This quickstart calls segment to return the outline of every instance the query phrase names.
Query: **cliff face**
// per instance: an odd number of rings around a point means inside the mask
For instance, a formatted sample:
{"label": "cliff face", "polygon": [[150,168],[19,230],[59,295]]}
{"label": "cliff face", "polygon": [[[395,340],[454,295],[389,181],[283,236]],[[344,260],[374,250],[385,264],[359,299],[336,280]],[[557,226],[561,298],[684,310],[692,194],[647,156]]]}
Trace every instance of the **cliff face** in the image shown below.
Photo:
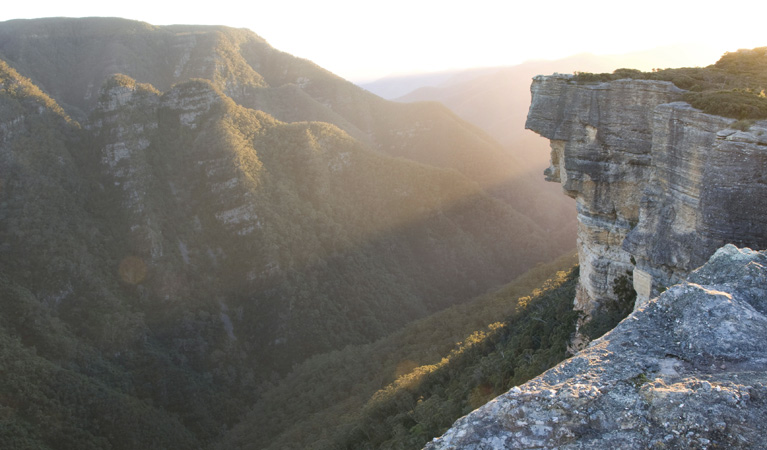
{"label": "cliff face", "polygon": [[456,422],[448,432],[428,445],[427,449],[544,448],[588,449],[638,448],[762,448],[764,440],[760,426],[767,418],[767,377],[767,353],[762,343],[767,337],[767,254],[727,245],[716,252],[706,265],[690,274],[687,281],[672,288],[640,307],[613,330],[567,361],[525,384],[515,388]]}
{"label": "cliff face", "polygon": [[656,295],[658,290],[677,282],[705,261],[718,248],[727,242],[760,250],[767,247],[767,148],[767,124],[761,122],[745,132],[729,128],[731,120],[701,113],[683,102],[657,106],[654,115],[653,142],[653,171],[644,186],[638,225],[629,233],[622,248],[635,256],[637,263],[634,273],[634,285],[642,301]]}
{"label": "cliff face", "polygon": [[641,304],[667,287],[678,282],[707,259],[716,249],[729,242],[753,248],[767,248],[767,207],[762,200],[767,193],[764,173],[767,168],[765,124],[761,123],[744,132],[729,128],[732,120],[702,113],[679,101],[683,91],[666,81],[624,80],[594,84],[575,83],[569,75],[537,76],[532,83],[532,100],[526,127],[551,140],[551,166],[545,173],[548,180],[560,182],[566,194],[576,199],[578,215],[578,246],[581,269],[580,286],[575,303],[577,308],[591,314],[599,305],[616,299],[612,289],[616,278],[633,271],[634,286],[638,294],[637,304]]}

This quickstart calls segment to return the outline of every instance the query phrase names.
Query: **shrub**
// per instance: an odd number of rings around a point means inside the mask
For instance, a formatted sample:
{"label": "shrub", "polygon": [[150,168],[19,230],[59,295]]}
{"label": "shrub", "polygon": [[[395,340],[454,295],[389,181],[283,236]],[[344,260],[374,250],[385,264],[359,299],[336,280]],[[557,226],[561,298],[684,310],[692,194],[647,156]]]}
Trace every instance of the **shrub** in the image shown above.
{"label": "shrub", "polygon": [[750,128],[754,123],[754,121],[750,119],[746,119],[742,120],[738,120],[734,122],[730,125],[731,128],[736,129],[742,131],[748,131]]}
{"label": "shrub", "polygon": [[617,297],[617,299],[604,305],[594,313],[590,320],[581,327],[579,331],[590,340],[596,339],[612,329],[622,320],[633,311],[634,306],[637,294],[633,287],[633,273],[627,269],[626,273],[615,278],[613,282],[613,292]]}
{"label": "shrub", "polygon": [[655,70],[651,72],[643,72],[633,69],[618,68],[611,74],[607,73],[597,74],[582,72],[574,74],[573,81],[580,83],[601,82],[627,78],[656,80],[672,82],[675,86],[688,91],[682,98],[694,107],[700,109],[706,113],[737,119],[767,119],[767,98],[764,93],[767,86],[767,46],[750,50],[743,50],[727,53],[715,64],[704,68],[686,68]]}
{"label": "shrub", "polygon": [[741,120],[746,119],[762,119],[767,118],[767,99],[752,91],[743,89],[734,89],[732,90],[720,90],[685,94],[685,100],[693,106],[707,113]]}

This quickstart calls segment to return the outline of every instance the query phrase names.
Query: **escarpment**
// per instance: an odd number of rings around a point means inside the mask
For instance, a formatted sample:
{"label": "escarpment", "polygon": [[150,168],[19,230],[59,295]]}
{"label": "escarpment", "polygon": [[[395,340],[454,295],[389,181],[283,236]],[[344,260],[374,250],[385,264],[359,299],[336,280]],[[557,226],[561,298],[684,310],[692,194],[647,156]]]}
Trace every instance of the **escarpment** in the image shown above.
{"label": "escarpment", "polygon": [[574,306],[590,314],[605,303],[617,299],[613,288],[616,278],[632,273],[639,305],[682,279],[707,260],[716,249],[727,243],[758,249],[767,248],[767,184],[764,173],[767,168],[767,124],[759,121],[747,131],[739,131],[731,127],[733,120],[700,112],[681,101],[683,91],[667,81],[629,80],[582,84],[569,75],[537,76],[532,83],[532,100],[526,127],[551,140],[551,166],[546,172],[547,179],[561,183],[564,191],[576,200],[578,215],[578,246],[582,278]]}

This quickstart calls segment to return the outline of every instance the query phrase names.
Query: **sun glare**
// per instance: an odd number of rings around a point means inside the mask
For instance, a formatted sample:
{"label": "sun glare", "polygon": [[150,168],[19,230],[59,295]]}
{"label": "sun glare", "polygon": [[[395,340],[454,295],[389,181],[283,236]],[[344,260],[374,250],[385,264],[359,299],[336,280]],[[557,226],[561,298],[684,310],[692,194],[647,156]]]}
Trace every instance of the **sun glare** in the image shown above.
{"label": "sun glare", "polygon": [[467,4],[448,4],[431,0],[417,2],[398,0],[374,4],[337,0],[323,2],[295,1],[250,5],[223,0],[214,9],[187,8],[173,3],[161,4],[137,0],[129,10],[112,3],[81,1],[65,2],[13,2],[0,10],[0,20],[60,16],[114,16],[145,21],[156,25],[177,24],[214,24],[248,28],[263,37],[278,49],[312,61],[352,81],[369,80],[391,74],[430,72],[472,67],[509,66],[536,59],[557,59],[581,53],[603,55],[633,53],[670,45],[689,44],[709,48],[698,55],[678,54],[684,66],[695,60],[700,66],[712,63],[724,52],[767,45],[756,15],[747,12],[761,10],[761,2],[737,1],[729,3],[728,9],[745,13],[736,20],[722,20],[719,13],[689,1],[674,2],[650,0],[641,4],[598,1],[586,3],[553,0],[545,4],[482,0]]}

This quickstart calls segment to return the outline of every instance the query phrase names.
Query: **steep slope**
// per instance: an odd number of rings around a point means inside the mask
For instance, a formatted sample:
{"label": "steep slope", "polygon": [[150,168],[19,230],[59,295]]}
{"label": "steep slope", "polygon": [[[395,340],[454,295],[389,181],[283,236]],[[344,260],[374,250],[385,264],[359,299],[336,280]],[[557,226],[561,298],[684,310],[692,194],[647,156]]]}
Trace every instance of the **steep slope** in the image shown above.
{"label": "steep slope", "polygon": [[56,98],[72,116],[82,121],[98,103],[99,89],[111,74],[121,73],[166,92],[173,84],[195,78],[207,79],[238,104],[266,112],[282,122],[319,121],[333,124],[376,151],[438,167],[456,170],[478,184],[480,188],[507,203],[520,213],[529,217],[552,237],[551,242],[561,251],[569,250],[574,242],[573,226],[562,226],[564,217],[573,217],[559,211],[572,206],[553,194],[551,187],[541,187],[539,177],[530,175],[531,167],[525,159],[499,145],[481,129],[462,120],[442,105],[435,103],[403,104],[384,100],[332,74],[310,62],[276,50],[261,38],[248,30],[186,25],[160,27],[121,19],[88,18],[84,19],[48,19],[8,21],[0,25],[0,56]]}
{"label": "steep slope", "polygon": [[[540,265],[498,290],[445,310],[410,324],[401,330],[373,343],[316,356],[295,367],[283,380],[270,387],[241,422],[228,432],[216,448],[309,449],[372,448],[419,448],[433,437],[443,432],[455,419],[519,382],[537,374],[563,357],[567,339],[574,329],[576,314],[572,313],[571,303],[576,277],[570,271],[575,260],[574,254],[545,265]],[[542,325],[540,320],[550,320],[549,325]],[[417,404],[418,413],[413,415],[413,407]]]}
{"label": "steep slope", "polygon": [[[119,19],[48,19],[5,22],[0,28],[0,54],[60,99],[78,118],[94,107],[96,111],[88,128],[99,159],[109,167],[98,181],[106,194],[122,199],[109,224],[129,239],[119,260],[142,277],[145,269],[180,257],[184,263],[161,283],[169,286],[185,285],[189,267],[248,283],[227,283],[243,297],[254,289],[280,296],[290,274],[344,272],[360,254],[384,254],[392,235],[401,240],[399,256],[386,263],[400,274],[420,274],[417,283],[403,283],[386,297],[404,302],[383,307],[405,319],[448,304],[521,269],[525,263],[558,252],[536,234],[536,225],[519,213],[486,196],[485,191],[513,205],[515,193],[505,182],[515,164],[490,138],[437,105],[401,105],[383,101],[310,63],[275,50],[252,32],[220,27],[169,26],[161,27]],[[338,129],[315,125],[275,126],[282,131],[249,136],[275,120],[265,114],[234,124],[225,121],[187,133],[199,114],[229,114],[229,99],[291,120],[317,118],[336,124],[375,149],[439,167],[456,168],[479,185],[479,189],[460,176],[375,156],[339,133]],[[496,223],[510,221],[518,223],[523,249],[496,243],[515,241]],[[195,76],[210,81],[212,92],[194,84],[168,92],[161,101],[158,93]],[[485,204],[493,231],[476,233],[481,221],[475,212]],[[219,242],[228,234],[254,238],[258,246]],[[455,247],[444,244],[443,231],[458,239],[466,230],[471,237]],[[344,171],[347,155],[366,154],[361,166]],[[211,213],[212,204],[228,205],[215,212],[210,233],[200,211]],[[383,332],[375,319],[361,331],[368,339]],[[189,147],[199,160],[193,171],[179,146]],[[326,145],[338,153],[303,151],[285,159],[295,148],[316,149]],[[294,231],[315,225],[329,229],[321,236]],[[114,71],[134,75],[147,85],[120,78],[106,78]],[[264,218],[268,218],[277,239],[263,239]],[[189,247],[201,230],[210,241],[200,248]],[[481,258],[485,262],[471,270],[457,268],[462,257],[464,266]],[[490,259],[476,247],[490,244],[497,248]],[[361,189],[358,185],[381,179],[390,183]],[[183,127],[166,126],[177,113]],[[415,292],[419,300],[406,302],[404,292]],[[254,156],[241,148],[265,146]],[[209,182],[190,186],[203,173]],[[229,150],[222,154],[208,153],[222,145]],[[216,255],[226,252],[229,263],[223,264]],[[445,261],[457,269],[444,273]],[[325,255],[330,255],[335,262],[326,267]],[[364,317],[374,317],[373,312],[356,312]],[[106,79],[106,92],[96,89]],[[337,299],[338,287],[327,293]],[[328,134],[331,144],[319,142]],[[389,292],[380,286],[369,291]],[[340,148],[355,147],[351,154]],[[378,271],[370,266],[361,273]]]}
{"label": "steep slope", "polygon": [[[0,55],[58,99],[72,115],[81,119],[97,104],[100,86],[111,73],[123,73],[165,92],[174,83],[197,77],[208,79],[237,102],[248,107],[265,111],[280,120],[291,122],[309,120],[332,123],[378,151],[440,167],[456,169],[550,231],[557,228],[548,217],[542,218],[538,211],[551,211],[557,208],[538,208],[538,195],[527,187],[530,180],[524,176],[526,169],[482,132],[457,118],[439,105],[400,105],[385,101],[333,75],[309,62],[275,50],[252,32],[222,27],[177,26],[161,27],[119,19],[92,19],[52,19],[9,21],[0,26]],[[564,250],[571,245],[570,237],[557,241],[558,248]]]}
{"label": "steep slope", "polygon": [[[212,398],[194,385],[203,380],[179,363],[146,332],[142,313],[131,307],[114,274],[121,247],[103,220],[112,212],[94,174],[100,166],[89,149],[79,124],[63,113],[62,107],[0,60],[0,171],[2,178],[0,237],[3,248],[0,267],[0,336],[2,352],[0,359],[3,430],[0,436],[3,448],[161,448],[172,445],[181,448],[199,448],[199,441],[182,422]],[[167,401],[147,402],[147,384],[155,383],[157,373],[187,386],[187,414],[182,419],[166,410]],[[204,423],[196,431],[205,436],[210,430]]]}
{"label": "steep slope", "polygon": [[93,190],[93,180],[89,175],[98,165],[76,147],[81,143],[80,125],[67,116],[53,100],[0,60],[0,141],[2,148],[0,163],[3,187],[0,209],[3,256],[0,262],[0,270],[15,283],[32,287],[42,304],[56,306],[74,291],[84,289],[104,294],[103,304],[118,307],[113,296],[108,294],[111,287],[102,265],[112,260],[108,250],[101,245],[110,239],[90,210]]}
{"label": "steep slope", "polygon": [[[335,127],[317,123],[283,124],[265,114],[237,106],[206,81],[182,83],[161,97],[122,76],[109,82],[94,118],[94,131],[110,174],[119,183],[127,216],[125,233],[132,236],[131,253],[152,267],[183,277],[180,285],[208,291],[215,282],[218,297],[241,315],[263,350],[274,345],[287,365],[291,353],[310,354],[352,341],[377,338],[404,323],[470,295],[476,286],[497,283],[521,268],[518,249],[544,243],[531,241],[534,225],[457,174],[371,153]],[[526,229],[518,240],[506,238],[503,224],[511,221]],[[152,283],[159,296],[168,274],[158,275]],[[183,273],[205,273],[204,288]],[[334,273],[352,277],[339,284]],[[137,114],[150,119],[146,124],[132,118]],[[392,275],[400,281],[394,286],[386,280]],[[368,285],[361,292],[353,286]],[[245,298],[255,296],[255,304]]]}

